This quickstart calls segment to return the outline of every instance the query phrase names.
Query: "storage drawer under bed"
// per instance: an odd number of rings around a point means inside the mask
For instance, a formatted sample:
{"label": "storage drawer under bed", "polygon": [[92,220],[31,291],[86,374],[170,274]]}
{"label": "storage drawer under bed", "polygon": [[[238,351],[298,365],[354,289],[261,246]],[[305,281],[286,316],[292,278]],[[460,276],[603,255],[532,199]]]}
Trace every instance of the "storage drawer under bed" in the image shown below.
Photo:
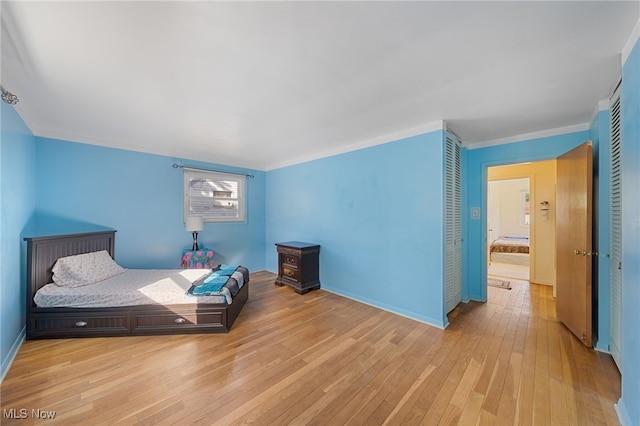
{"label": "storage drawer under bed", "polygon": [[133,333],[144,331],[161,330],[181,328],[226,328],[226,315],[221,310],[204,310],[195,312],[152,311],[135,313],[133,317]]}
{"label": "storage drawer under bed", "polygon": [[62,336],[68,334],[79,335],[77,334],[105,335],[127,333],[130,328],[130,317],[128,312],[113,314],[94,314],[90,313],[61,315],[44,313],[42,314],[32,314],[29,319],[30,325],[28,332],[33,336],[37,336],[40,333],[52,334]]}

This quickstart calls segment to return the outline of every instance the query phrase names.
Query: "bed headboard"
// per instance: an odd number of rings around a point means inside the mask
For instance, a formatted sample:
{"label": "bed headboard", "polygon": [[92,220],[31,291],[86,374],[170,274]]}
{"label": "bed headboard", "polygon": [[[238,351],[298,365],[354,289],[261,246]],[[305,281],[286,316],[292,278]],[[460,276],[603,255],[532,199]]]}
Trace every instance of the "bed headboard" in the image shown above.
{"label": "bed headboard", "polygon": [[58,258],[79,254],[105,250],[114,258],[115,230],[41,237],[27,237],[23,239],[27,242],[27,308],[35,307],[33,298],[38,289],[47,284],[52,282],[52,268]]}

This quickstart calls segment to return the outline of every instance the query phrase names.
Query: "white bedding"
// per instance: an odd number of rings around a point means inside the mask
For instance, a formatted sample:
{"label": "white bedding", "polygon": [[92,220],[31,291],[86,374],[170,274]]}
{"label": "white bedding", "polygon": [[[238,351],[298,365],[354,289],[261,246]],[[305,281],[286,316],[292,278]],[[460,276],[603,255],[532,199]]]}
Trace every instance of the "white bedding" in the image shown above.
{"label": "white bedding", "polygon": [[491,253],[490,258],[491,262],[505,263],[519,265],[528,266],[530,262],[530,257],[528,253],[502,253],[498,252],[496,253]]}
{"label": "white bedding", "polygon": [[[94,284],[73,288],[61,287],[52,283],[44,286],[35,294],[34,301],[38,307],[72,307],[76,308],[129,306],[155,304],[167,305],[180,304],[209,303],[231,303],[231,295],[228,289],[223,287],[220,292],[226,296],[200,296],[196,297],[185,295],[193,283],[211,271],[207,269],[151,270],[129,269],[124,273]],[[238,285],[241,289],[245,282],[240,274],[234,274],[234,278],[239,275]]]}

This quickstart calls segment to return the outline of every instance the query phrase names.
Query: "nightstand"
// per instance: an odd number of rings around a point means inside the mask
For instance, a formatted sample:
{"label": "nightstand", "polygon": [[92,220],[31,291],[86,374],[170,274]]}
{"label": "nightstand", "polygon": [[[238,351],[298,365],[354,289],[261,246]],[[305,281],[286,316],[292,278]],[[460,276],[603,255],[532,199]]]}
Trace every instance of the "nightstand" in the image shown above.
{"label": "nightstand", "polygon": [[320,288],[319,275],[319,261],[320,245],[294,241],[289,242],[276,243],[278,255],[278,276],[274,283],[279,286],[287,285],[295,289],[296,293],[303,294],[311,290]]}
{"label": "nightstand", "polygon": [[182,268],[187,269],[207,269],[215,267],[213,259],[213,251],[206,248],[198,250],[183,250],[182,255],[181,264]]}

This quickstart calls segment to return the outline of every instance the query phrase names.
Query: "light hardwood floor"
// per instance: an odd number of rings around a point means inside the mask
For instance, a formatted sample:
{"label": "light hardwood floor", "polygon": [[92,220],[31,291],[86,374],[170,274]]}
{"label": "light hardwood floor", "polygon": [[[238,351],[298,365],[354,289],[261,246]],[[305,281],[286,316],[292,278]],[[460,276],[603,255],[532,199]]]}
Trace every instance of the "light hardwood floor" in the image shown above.
{"label": "light hardwood floor", "polygon": [[[610,356],[584,348],[556,319],[552,288],[515,281],[513,290],[488,288],[489,302],[461,304],[451,315],[451,326],[442,330],[320,290],[300,296],[290,288],[274,286],[271,272],[252,273],[250,299],[229,334],[26,341],[1,386],[2,424],[211,424],[383,424],[618,425],[614,407],[620,393],[620,376]],[[55,421],[35,420],[32,410],[55,411]],[[11,409],[27,410],[28,420],[7,420]]]}

